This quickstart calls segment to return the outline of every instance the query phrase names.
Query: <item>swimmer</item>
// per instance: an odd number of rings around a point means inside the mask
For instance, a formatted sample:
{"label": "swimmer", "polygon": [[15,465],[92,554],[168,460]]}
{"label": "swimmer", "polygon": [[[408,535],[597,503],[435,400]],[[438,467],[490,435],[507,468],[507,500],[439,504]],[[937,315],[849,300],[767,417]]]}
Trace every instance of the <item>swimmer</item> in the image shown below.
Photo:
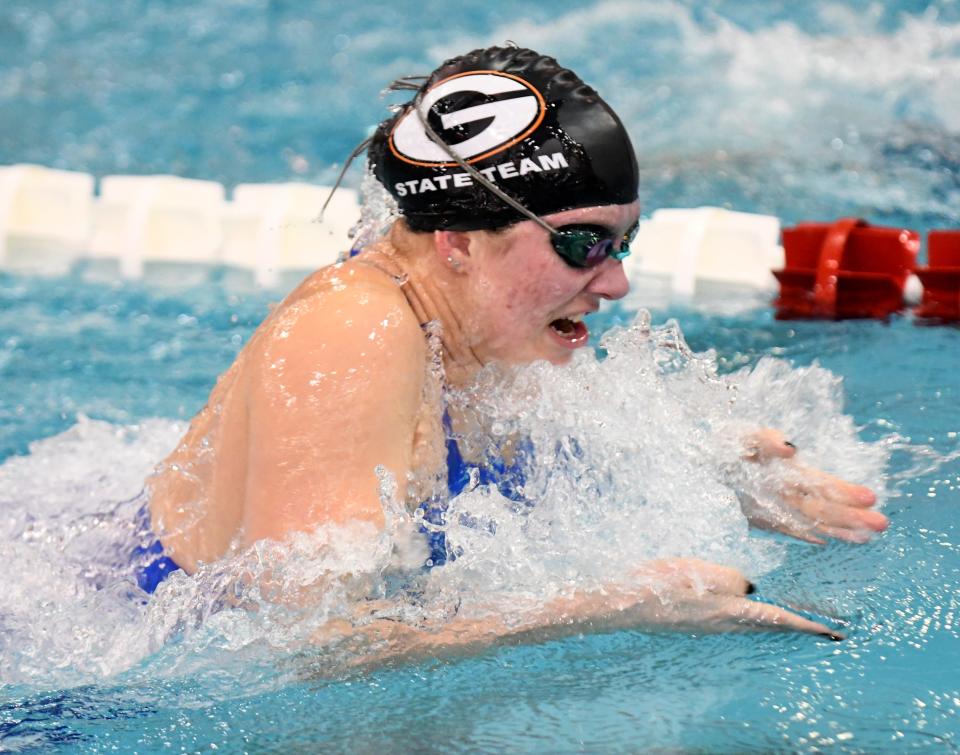
{"label": "swimmer", "polygon": [[[634,149],[619,118],[595,91],[551,58],[517,47],[491,47],[448,60],[424,80],[402,79],[396,86],[416,92],[412,101],[380,125],[368,146],[369,167],[398,204],[400,215],[385,236],[346,262],[315,271],[270,314],[219,381],[183,439],[149,483],[152,528],[160,537],[153,552],[164,559],[158,578],[179,567],[189,573],[265,538],[280,541],[297,532],[355,521],[385,527],[377,467],[385,468],[396,482],[398,498],[412,511],[451,476],[451,458],[468,465],[450,438],[468,419],[444,408],[442,392],[467,387],[486,364],[521,365],[543,360],[562,366],[589,341],[583,317],[629,291],[622,263],[639,222],[638,171]],[[635,590],[621,586],[596,594],[575,594],[556,599],[521,626],[497,620],[452,620],[440,631],[431,633],[385,621],[363,626],[408,648],[436,648],[621,627],[711,630],[794,630],[838,637],[830,628],[778,607],[747,599],[752,585],[736,569],[687,559],[637,565]],[[806,481],[783,491],[784,503],[810,518],[811,529],[789,533],[812,541],[827,537],[854,540],[888,525],[869,489],[808,469]],[[767,429],[748,441],[750,457],[758,463],[795,456],[795,449],[778,433]],[[443,375],[432,369],[431,333],[438,333]],[[651,575],[670,588],[668,597],[649,588]],[[433,562],[443,563],[443,543],[432,542]],[[348,626],[330,626],[330,633],[358,631]]]}

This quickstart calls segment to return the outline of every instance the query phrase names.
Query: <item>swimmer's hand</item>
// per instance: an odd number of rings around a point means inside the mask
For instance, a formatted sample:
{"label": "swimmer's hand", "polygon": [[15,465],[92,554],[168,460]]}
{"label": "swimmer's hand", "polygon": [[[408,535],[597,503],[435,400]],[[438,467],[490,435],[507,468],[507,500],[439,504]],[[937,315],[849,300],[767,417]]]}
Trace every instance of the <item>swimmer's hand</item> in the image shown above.
{"label": "swimmer's hand", "polygon": [[[818,635],[833,640],[845,639],[842,634],[824,624],[810,620],[786,609],[747,598],[754,587],[739,570],[693,559],[671,559],[647,563],[635,573],[633,585],[623,584],[588,593],[580,591],[552,600],[538,609],[506,617],[495,611],[482,618],[455,617],[435,627],[418,627],[387,619],[367,619],[358,624],[344,620],[328,623],[314,637],[314,641],[328,647],[340,647],[350,652],[350,665],[371,666],[394,661],[478,651],[493,645],[509,645],[542,642],[586,633],[634,629],[645,631],[680,631],[702,633],[757,631],[798,632]],[[373,604],[367,604],[359,610],[370,611]]]}
{"label": "swimmer's hand", "polygon": [[823,636],[835,641],[844,639],[844,635],[819,622],[812,621],[784,608],[750,599],[747,595],[754,592],[755,586],[737,569],[690,558],[679,558],[650,562],[637,571],[637,576],[651,594],[644,601],[643,610],[652,611],[652,628],[679,629],[700,632],[760,631],[793,631]]}
{"label": "swimmer's hand", "polygon": [[791,476],[775,490],[759,494],[744,490],[740,496],[744,512],[754,526],[783,533],[811,543],[824,544],[823,536],[856,543],[868,542],[872,534],[886,530],[889,522],[885,515],[870,508],[876,503],[876,495],[867,487],[850,483],[837,477],[805,465],[796,460],[797,449],[777,430],[765,429],[750,435],[746,459],[763,465],[779,459],[788,467]]}

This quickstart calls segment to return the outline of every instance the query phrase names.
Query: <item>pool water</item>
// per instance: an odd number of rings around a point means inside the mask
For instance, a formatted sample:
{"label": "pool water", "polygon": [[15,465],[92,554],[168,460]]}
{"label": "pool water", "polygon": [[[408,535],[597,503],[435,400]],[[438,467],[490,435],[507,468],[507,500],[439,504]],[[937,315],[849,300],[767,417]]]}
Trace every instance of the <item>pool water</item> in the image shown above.
{"label": "pool water", "polygon": [[[592,376],[614,407],[632,400],[631,436],[600,398],[585,407],[610,425],[589,436],[585,458],[614,458],[610,512],[585,508],[591,517],[550,558],[599,574],[633,554],[606,550],[611,521],[635,534],[636,556],[668,549],[724,554],[757,579],[760,598],[796,606],[843,629],[846,642],[779,634],[701,636],[620,631],[354,672],[320,650],[292,649],[275,640],[284,623],[209,610],[201,594],[163,595],[146,606],[113,587],[99,595],[76,567],[78,556],[114,533],[110,512],[134,497],[281,291],[258,291],[226,269],[157,273],[140,283],[119,283],[95,265],[81,263],[66,277],[43,280],[0,273],[0,547],[6,574],[0,593],[0,749],[18,751],[290,751],[889,751],[958,749],[960,622],[960,330],[917,326],[906,316],[886,322],[776,322],[764,298],[731,293],[737,308],[653,302],[654,324],[676,318],[690,347],[727,380],[736,383],[746,414],[782,426],[811,461],[879,487],[891,527],[869,544],[812,546],[746,530],[724,512],[715,480],[691,459],[697,426],[681,415],[675,429],[650,426],[658,409],[690,401],[711,422],[710,390],[693,392],[697,360],[678,366],[676,382],[637,370],[646,352],[616,339],[648,302],[636,294],[597,315],[590,327],[616,359],[578,361],[567,378],[550,372],[545,398],[559,400]],[[0,163],[26,160],[95,172],[170,172],[225,181],[322,179],[384,111],[374,94],[397,74],[426,70],[444,54],[508,38],[549,51],[593,82],[624,116],[640,153],[645,207],[708,203],[777,214],[787,221],[849,214],[914,228],[959,227],[960,99],[952,85],[960,66],[960,10],[955,3],[807,4],[789,13],[761,3],[466,4],[453,15],[445,3],[333,9],[282,2],[209,1],[197,3],[52,3],[42,10],[16,0],[0,10],[0,106],[18,114],[17,128],[0,124]],[[554,585],[519,541],[495,549],[507,586]],[[496,594],[492,585],[453,572],[439,588]],[[665,457],[647,482],[635,470],[661,443]],[[414,21],[419,15],[447,19],[448,32]],[[463,504],[489,515],[478,495]],[[714,530],[694,527],[691,515],[704,518]],[[569,419],[588,438],[583,417]],[[686,471],[671,489],[671,470]]]}
{"label": "pool water", "polygon": [[[135,639],[145,623],[120,616],[131,638],[106,642],[119,619],[104,625],[88,605],[61,598],[70,615],[38,602],[34,609],[50,633],[87,632],[86,642],[34,646],[37,656],[26,658],[4,647],[3,743],[13,749],[60,744],[85,750],[186,748],[279,749],[323,747],[332,750],[506,748],[533,751],[652,749],[810,749],[832,745],[862,751],[953,743],[960,700],[955,661],[960,650],[958,580],[960,554],[955,509],[958,502],[957,330],[915,327],[907,318],[881,322],[780,323],[763,307],[737,315],[711,315],[685,308],[662,312],[687,324],[686,336],[695,348],[713,347],[722,370],[748,368],[772,353],[799,368],[816,363],[842,378],[845,407],[864,442],[887,444],[885,512],[891,516],[891,530],[866,546],[787,544],[780,563],[759,578],[760,597],[796,605],[839,622],[850,638],[840,644],[794,635],[694,636],[632,632],[590,635],[528,647],[491,649],[474,657],[441,659],[364,673],[324,669],[324,658],[278,651],[265,642],[222,635],[177,642],[148,653]],[[12,520],[23,509],[41,519],[56,507],[101,507],[137,493],[141,477],[175,440],[184,424],[152,417],[186,417],[204,400],[207,387],[265,311],[267,294],[232,294],[212,283],[194,292],[86,282],[79,276],[54,281],[2,278],[4,345],[4,508]],[[34,564],[20,560],[34,542],[6,526],[1,547],[9,576],[43,589]],[[619,309],[593,324],[601,330],[628,316]],[[7,583],[1,592],[16,600],[16,586]],[[784,405],[793,411],[802,401],[794,395]],[[65,430],[39,446],[26,444]]]}

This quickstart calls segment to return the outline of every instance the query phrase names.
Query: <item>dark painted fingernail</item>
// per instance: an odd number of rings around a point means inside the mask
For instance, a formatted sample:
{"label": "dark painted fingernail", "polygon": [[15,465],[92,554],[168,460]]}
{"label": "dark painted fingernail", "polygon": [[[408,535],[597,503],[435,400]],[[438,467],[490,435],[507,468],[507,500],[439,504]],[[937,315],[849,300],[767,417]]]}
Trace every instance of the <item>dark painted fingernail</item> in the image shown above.
{"label": "dark painted fingernail", "polygon": [[746,590],[746,594],[752,594],[756,592],[756,585],[752,582],[748,581],[747,584]]}
{"label": "dark painted fingernail", "polygon": [[788,441],[784,441],[784,445],[785,445],[795,450],[797,449],[797,446],[792,442]]}
{"label": "dark painted fingernail", "polygon": [[819,635],[829,639],[832,641],[837,642],[844,640],[846,638],[842,635],[837,633],[831,632],[824,632]]}

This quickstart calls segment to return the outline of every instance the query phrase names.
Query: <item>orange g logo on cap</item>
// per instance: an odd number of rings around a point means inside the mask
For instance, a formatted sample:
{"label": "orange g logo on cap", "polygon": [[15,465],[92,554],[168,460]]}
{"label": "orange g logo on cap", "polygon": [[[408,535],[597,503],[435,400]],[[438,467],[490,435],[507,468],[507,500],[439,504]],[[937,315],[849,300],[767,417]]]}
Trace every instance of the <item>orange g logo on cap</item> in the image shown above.
{"label": "orange g logo on cap", "polygon": [[[439,115],[441,127],[446,130],[486,120],[490,121],[479,132],[458,143],[448,146],[469,163],[475,163],[502,152],[531,134],[541,123],[546,112],[546,104],[540,92],[522,78],[502,72],[489,70],[466,72],[449,77],[437,83],[422,98],[421,105],[424,116],[442,99],[458,93],[476,93],[489,97],[512,95]],[[389,138],[390,151],[405,163],[427,167],[456,167],[443,149],[428,137],[418,116],[411,108],[397,122]]]}
{"label": "orange g logo on cap", "polygon": [[508,46],[479,49],[449,60],[427,77],[408,76],[391,84],[393,91],[416,91],[413,99],[380,123],[368,142],[368,168],[397,203],[397,211],[413,231],[496,229],[527,218],[531,212],[540,216],[575,208],[628,203],[637,199],[639,173],[634,149],[619,117],[591,86],[554,59],[526,48]]}

